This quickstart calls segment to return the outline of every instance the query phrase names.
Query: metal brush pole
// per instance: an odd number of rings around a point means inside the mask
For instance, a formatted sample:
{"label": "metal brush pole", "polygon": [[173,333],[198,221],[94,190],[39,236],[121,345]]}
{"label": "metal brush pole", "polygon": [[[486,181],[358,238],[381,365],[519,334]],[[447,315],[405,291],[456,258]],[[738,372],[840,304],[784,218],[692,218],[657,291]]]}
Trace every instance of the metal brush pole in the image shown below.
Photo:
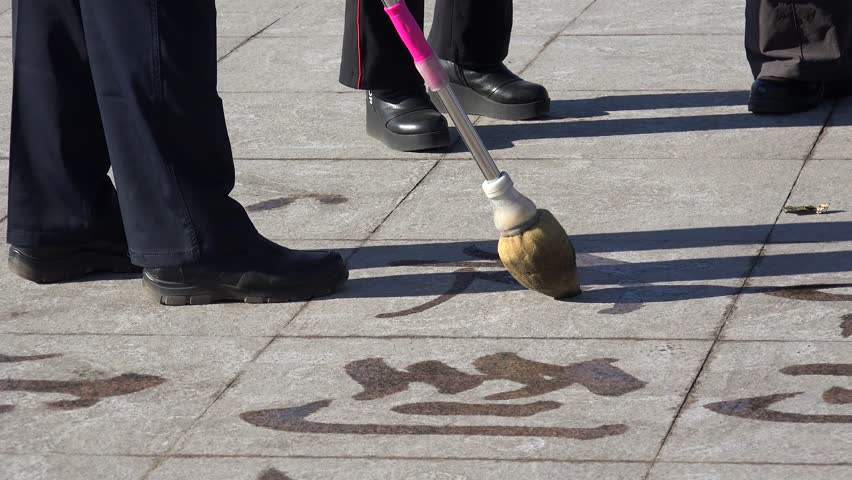
{"label": "metal brush pole", "polygon": [[[447,112],[486,180],[493,181],[499,179],[501,174],[492,157],[479,136],[469,118],[462,108],[448,81],[444,86],[435,90],[447,110]],[[404,0],[381,0],[388,9]],[[437,64],[438,60],[434,57],[433,61]]]}

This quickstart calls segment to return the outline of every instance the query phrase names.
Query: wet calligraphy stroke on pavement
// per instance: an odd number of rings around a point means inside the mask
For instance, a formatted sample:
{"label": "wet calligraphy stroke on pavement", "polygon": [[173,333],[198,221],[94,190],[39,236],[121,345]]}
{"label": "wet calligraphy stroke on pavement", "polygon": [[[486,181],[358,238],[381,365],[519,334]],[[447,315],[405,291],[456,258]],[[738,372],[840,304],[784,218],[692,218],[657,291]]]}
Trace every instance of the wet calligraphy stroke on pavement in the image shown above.
{"label": "wet calligraphy stroke on pavement", "polygon": [[[132,373],[126,373],[115,377],[99,380],[68,381],[12,379],[8,378],[0,379],[0,392],[17,392],[62,394],[77,397],[72,400],[64,400],[45,402],[46,408],[54,410],[71,410],[92,407],[105,398],[110,397],[124,396],[155,387],[165,382],[163,378],[155,376]],[[0,363],[24,362],[41,360],[58,357],[62,354],[33,355],[29,356],[12,356],[0,354]],[[0,414],[10,412],[15,409],[14,405],[0,405]]]}
{"label": "wet calligraphy stroke on pavement", "polygon": [[[439,361],[426,361],[413,364],[402,370],[395,370],[381,358],[370,358],[351,362],[345,368],[347,375],[362,387],[363,391],[352,397],[359,402],[382,399],[407,390],[412,383],[420,383],[432,386],[441,394],[454,395],[470,391],[490,381],[509,381],[519,384],[520,388],[486,396],[485,401],[497,401],[526,399],[558,391],[576,384],[599,396],[612,397],[621,396],[644,388],[647,384],[613,365],[617,360],[608,358],[596,359],[564,366],[533,361],[521,357],[514,353],[498,353],[476,359],[472,364],[479,374],[464,373]],[[431,435],[496,436],[519,437],[547,437],[589,440],[624,434],[629,428],[623,424],[608,424],[590,428],[536,427],[501,425],[492,426],[376,424],[353,424],[313,422],[307,418],[331,406],[333,400],[321,400],[296,407],[251,411],[239,415],[244,421],[259,427],[294,433],[340,434]],[[525,418],[560,408],[563,404],[553,401],[536,401],[531,403],[511,404],[445,402],[424,402],[395,406],[390,410],[404,415],[433,416],[485,416]]]}
{"label": "wet calligraphy stroke on pavement", "polygon": [[[774,404],[800,395],[805,392],[793,392],[776,394],[712,403],[704,406],[708,409],[724,415],[754,420],[789,423],[852,423],[852,415],[836,415],[828,414],[822,415],[793,413],[776,410],[769,408]],[[810,364],[787,367],[779,371],[783,374],[793,376],[829,376],[852,377],[852,364]],[[852,390],[841,387],[832,387],[823,393],[822,398],[827,404],[836,405],[852,404]]]}
{"label": "wet calligraphy stroke on pavement", "polygon": [[[396,267],[450,267],[457,268],[453,273],[454,281],[447,291],[436,298],[414,307],[394,312],[378,314],[375,318],[396,318],[416,314],[436,307],[463,293],[477,280],[520,286],[507,270],[483,271],[478,269],[486,269],[504,268],[497,254],[482,250],[473,245],[464,249],[463,253],[473,259],[457,262],[434,260],[405,260],[392,262],[387,266]],[[578,258],[578,265],[616,279],[616,283],[626,288],[625,292],[612,307],[601,310],[597,313],[606,314],[624,314],[636,311],[644,306],[640,295],[629,288],[650,285],[624,272],[613,272],[607,267],[632,265],[630,263],[589,254],[579,253]]]}
{"label": "wet calligraphy stroke on pavement", "polygon": [[[852,301],[852,294],[842,294],[831,292],[826,292],[825,290],[844,288],[852,288],[852,284],[848,283],[842,283],[838,284],[818,284],[800,285],[771,290],[763,293],[768,295],[792,300],[796,300],[820,302],[835,302]],[[852,337],[852,314],[848,314],[841,317],[841,321],[840,325],[841,335],[845,338]]]}
{"label": "wet calligraphy stroke on pavement", "polygon": [[274,468],[269,469],[264,471],[258,476],[258,480],[293,480],[284,473]]}
{"label": "wet calligraphy stroke on pavement", "polygon": [[310,194],[293,194],[264,201],[249,205],[245,207],[246,211],[251,212],[255,212],[266,211],[284,207],[289,205],[299,200],[308,199],[312,199],[323,205],[335,205],[348,202],[348,198],[344,196],[336,194],[322,194],[312,193]]}

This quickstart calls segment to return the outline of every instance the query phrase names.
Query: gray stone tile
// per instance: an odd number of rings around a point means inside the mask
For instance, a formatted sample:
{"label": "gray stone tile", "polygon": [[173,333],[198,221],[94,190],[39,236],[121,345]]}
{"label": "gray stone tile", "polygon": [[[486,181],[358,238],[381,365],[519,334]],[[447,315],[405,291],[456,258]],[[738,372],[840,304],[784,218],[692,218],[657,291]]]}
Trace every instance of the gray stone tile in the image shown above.
{"label": "gray stone tile", "polygon": [[219,14],[232,13],[278,13],[283,14],[291,11],[298,6],[304,3],[307,0],[216,0],[216,9]]}
{"label": "gray stone tile", "polygon": [[570,463],[538,462],[532,463],[483,461],[429,460],[286,459],[174,459],[167,460],[150,475],[149,480],[174,480],[192,478],[203,478],[207,480],[302,480],[313,479],[336,480],[376,480],[395,479],[418,480],[483,480],[497,478],[533,478],[538,479],[553,478],[627,480],[640,480],[647,469],[645,464],[615,463]]}
{"label": "gray stone tile", "polygon": [[652,470],[648,480],[751,480],[755,479],[770,480],[797,480],[801,479],[818,480],[833,480],[852,476],[852,467],[846,466],[804,465],[743,465],[721,464],[697,464],[657,463]]}
{"label": "gray stone tile", "polygon": [[343,31],[345,23],[344,19],[345,3],[335,0],[317,0],[302,3],[278,22],[260,34],[260,37],[302,36],[306,37],[325,36],[335,36],[342,42]]}
{"label": "gray stone tile", "polygon": [[133,454],[156,454],[165,452],[232,380],[243,366],[269,341],[265,338],[221,339],[150,337],[0,335],[0,350],[5,357],[1,365],[3,417],[0,434],[3,439],[2,453]]}
{"label": "gray stone tile", "polygon": [[852,340],[852,261],[852,241],[823,244],[806,243],[786,245],[769,245],[761,262],[752,273],[744,295],[740,297],[733,315],[722,332],[725,339],[762,340],[839,341]]}
{"label": "gray stone tile", "polygon": [[514,2],[513,35],[553,35],[562,31],[588,6],[594,2],[591,0],[542,0],[534,2]]}
{"label": "gray stone tile", "polygon": [[852,417],[849,402],[849,377],[852,373],[848,345],[833,343],[757,343],[727,342],[716,346],[709,363],[702,374],[687,406],[678,419],[660,457],[663,461],[833,464],[848,462],[852,440],[848,434]]}
{"label": "gray stone tile", "polygon": [[[234,454],[308,456],[375,456],[421,458],[531,459],[651,460],[708,348],[708,342],[519,341],[467,340],[279,339],[255,362],[188,433],[174,452],[181,454]],[[517,382],[544,382],[528,392],[504,380],[511,376]],[[410,368],[416,373],[396,372],[418,362],[426,362]],[[453,394],[440,394],[430,384]],[[354,378],[371,387],[365,391]],[[507,408],[506,398],[515,398]],[[572,381],[581,383],[565,388]]]}
{"label": "gray stone tile", "polygon": [[[534,65],[524,76],[532,81],[541,81],[551,89],[552,106],[550,117],[519,123],[482,118],[477,124],[478,131],[495,158],[672,158],[805,159],[818,136],[828,113],[828,104],[808,113],[780,116],[756,116],[748,113],[745,104],[749,95],[746,91],[665,92],[582,92],[554,90]],[[466,148],[459,142],[450,158],[468,158]]]}
{"label": "gray stone tile", "polygon": [[[742,242],[763,242],[799,170],[798,163],[742,160],[710,160],[703,158],[683,160],[577,160],[567,161],[537,160],[507,160],[498,163],[500,167],[511,173],[517,187],[541,207],[552,211],[570,234],[615,234],[603,240],[620,241],[619,233],[661,231],[648,239],[658,241],[689,236],[690,232],[668,230],[693,230],[695,235],[703,235],[703,240],[724,239]],[[489,205],[480,187],[483,178],[472,162],[441,162],[382,226],[374,239],[479,239],[496,238]]]}
{"label": "gray stone tile", "polygon": [[[12,37],[12,14],[11,10],[7,10],[0,15],[0,37]],[[3,11],[2,6],[0,6],[0,11]]]}
{"label": "gray stone tile", "polygon": [[[747,89],[753,79],[743,54],[734,52],[742,52],[743,35],[705,36],[681,36],[598,36],[560,37],[548,47],[529,70],[528,74],[543,81],[553,90],[694,90]],[[697,57],[694,52],[702,52]]]}
{"label": "gray stone tile", "polygon": [[0,455],[0,480],[31,480],[52,479],[75,480],[110,480],[121,479],[125,480],[142,479],[147,471],[155,465],[155,458],[102,456],[36,455]]}
{"label": "gray stone tile", "polygon": [[349,90],[337,82],[340,63],[341,37],[336,36],[310,36],[267,38],[254,38],[219,63],[219,90],[223,92],[337,92]]}
{"label": "gray stone tile", "polygon": [[838,159],[849,160],[852,156],[852,98],[847,98],[839,102],[833,115],[831,122],[824,132],[823,136],[815,149],[812,158],[817,159]]}
{"label": "gray stone tile", "polygon": [[290,161],[283,160],[263,161],[243,160],[237,164],[237,185],[232,195],[245,206],[261,233],[273,238],[312,239],[366,239],[418,183],[434,165],[434,161],[402,160],[398,161],[366,160]]}
{"label": "gray stone tile", "polygon": [[4,157],[8,157],[9,153],[9,141],[11,121],[12,72],[12,38],[0,38],[0,65],[3,65],[0,69],[0,156]]}
{"label": "gray stone tile", "polygon": [[217,36],[232,37],[241,36],[247,38],[257,34],[281,18],[281,14],[274,12],[250,13],[228,12],[224,12],[217,15]]}
{"label": "gray stone tile", "polygon": [[[742,35],[744,28],[744,7],[742,2],[737,0],[717,0],[710,2],[703,0],[660,0],[653,2],[626,2],[622,0],[598,0],[575,22],[564,33],[569,34],[611,35],[622,34],[733,34]],[[684,61],[697,55],[683,55]]]}
{"label": "gray stone tile", "polygon": [[[9,166],[9,160],[0,160],[0,219],[5,219],[8,214],[8,188]],[[0,220],[0,232],[5,232],[5,220]],[[5,240],[5,235],[0,235],[4,242]]]}
{"label": "gray stone tile", "polygon": [[228,125],[234,154],[237,158],[352,159],[380,158],[401,159],[439,159],[443,153],[403,153],[388,149],[382,143],[367,136],[365,124],[365,96],[363,92],[346,93],[232,94],[223,94]]}
{"label": "gray stone tile", "polygon": [[[304,302],[271,305],[221,304],[176,308],[164,307],[153,302],[144,295],[139,275],[119,276],[98,275],[86,277],[85,281],[48,285],[37,285],[17,277],[5,267],[8,250],[4,242],[0,244],[0,283],[5,290],[15,294],[4,295],[0,301],[0,333],[82,334],[185,335],[192,336],[273,336],[282,330],[304,306]],[[351,242],[290,241],[278,239],[279,243],[295,248],[315,249],[326,248],[340,250],[347,255],[353,251]]]}
{"label": "gray stone tile", "polygon": [[221,37],[217,37],[217,58],[220,60],[246,41],[248,39],[245,37],[223,37],[219,36]]}
{"label": "gray stone tile", "polygon": [[665,248],[665,244],[624,246],[602,243],[585,244],[579,256],[580,274],[584,292],[580,297],[563,302],[523,289],[493,260],[482,260],[497,257],[494,242],[464,242],[438,243],[425,241],[398,243],[367,242],[350,260],[351,276],[347,288],[333,297],[311,303],[284,331],[285,335],[318,336],[407,336],[561,338],[679,338],[710,339],[714,337],[722,319],[758,250],[758,245],[684,249]]}

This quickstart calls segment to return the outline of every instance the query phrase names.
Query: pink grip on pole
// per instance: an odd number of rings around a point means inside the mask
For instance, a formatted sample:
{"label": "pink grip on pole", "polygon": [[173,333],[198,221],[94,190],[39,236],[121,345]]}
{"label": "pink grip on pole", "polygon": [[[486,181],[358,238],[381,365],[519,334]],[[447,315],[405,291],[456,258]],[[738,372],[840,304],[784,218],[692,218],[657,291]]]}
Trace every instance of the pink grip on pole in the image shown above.
{"label": "pink grip on pole", "polygon": [[396,29],[401,39],[412,55],[416,63],[421,62],[432,56],[433,52],[425,37],[421,28],[414,18],[404,1],[385,9]]}

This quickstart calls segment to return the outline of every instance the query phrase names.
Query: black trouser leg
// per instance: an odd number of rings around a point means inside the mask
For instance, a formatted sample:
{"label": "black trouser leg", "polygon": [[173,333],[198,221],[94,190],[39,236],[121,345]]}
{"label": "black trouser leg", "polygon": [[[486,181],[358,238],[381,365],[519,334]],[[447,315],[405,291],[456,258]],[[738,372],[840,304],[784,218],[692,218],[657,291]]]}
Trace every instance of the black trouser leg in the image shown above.
{"label": "black trouser leg", "polygon": [[235,181],[234,166],[221,101],[216,90],[216,41],[214,0],[79,0],[90,62],[132,258],[135,263],[147,267],[167,267],[196,262],[216,263],[251,248],[257,233],[242,207],[229,196]]}
{"label": "black trouser leg", "polygon": [[89,65],[78,0],[16,0],[13,4],[14,38],[13,84],[10,156],[8,243],[22,247],[64,246],[104,239],[119,239],[123,235],[116,193],[107,174],[110,164]]}
{"label": "black trouser leg", "polygon": [[510,42],[513,16],[513,5],[511,0],[437,0],[433,25],[429,37],[430,43],[439,57],[465,66],[486,65],[502,62],[507,56]]}
{"label": "black trouser leg", "polygon": [[746,36],[745,41],[747,56],[755,78],[771,78],[788,79],[812,82],[830,82],[852,77],[852,2],[829,0],[790,1],[768,0],[746,0]]}
{"label": "black trouser leg", "polygon": [[[341,83],[352,88],[365,89],[395,89],[415,87],[423,84],[410,55],[384,12],[381,0],[347,0],[345,26],[340,76]],[[512,0],[437,0],[433,25],[429,40],[439,57],[466,65],[491,64],[503,61],[508,53],[512,23]],[[422,27],[423,15],[423,0],[408,0],[407,4]]]}
{"label": "black trouser leg", "polygon": [[[412,58],[407,49],[398,36],[391,21],[384,12],[384,6],[381,0],[346,0],[345,24],[340,74],[339,80],[343,84],[352,88],[363,89],[395,89],[415,87],[424,83],[414,66]],[[424,13],[424,0],[407,0],[407,5],[422,28]]]}

